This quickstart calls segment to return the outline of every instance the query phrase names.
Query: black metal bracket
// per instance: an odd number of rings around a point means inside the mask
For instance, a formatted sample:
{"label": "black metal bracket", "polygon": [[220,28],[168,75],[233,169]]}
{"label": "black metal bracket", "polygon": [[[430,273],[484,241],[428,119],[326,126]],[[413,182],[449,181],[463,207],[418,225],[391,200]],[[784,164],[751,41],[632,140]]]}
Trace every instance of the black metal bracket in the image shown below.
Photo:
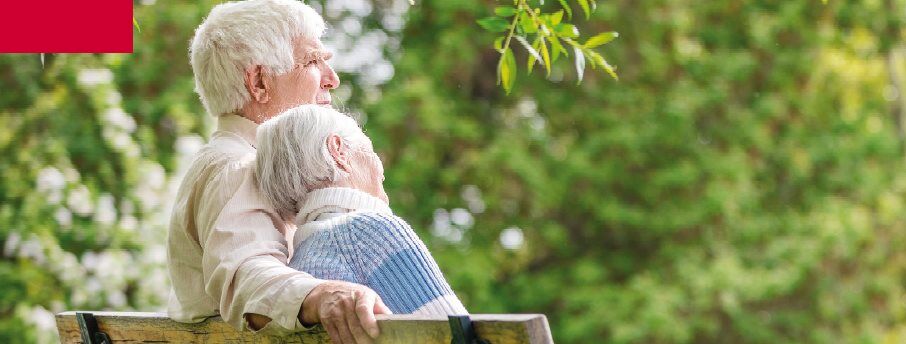
{"label": "black metal bracket", "polygon": [[448,317],[452,337],[451,344],[490,344],[488,341],[478,338],[473,328],[471,318],[467,315],[452,315]]}
{"label": "black metal bracket", "polygon": [[111,344],[112,342],[108,335],[105,333],[100,331],[97,322],[92,313],[86,312],[76,312],[76,317],[79,327],[83,344]]}

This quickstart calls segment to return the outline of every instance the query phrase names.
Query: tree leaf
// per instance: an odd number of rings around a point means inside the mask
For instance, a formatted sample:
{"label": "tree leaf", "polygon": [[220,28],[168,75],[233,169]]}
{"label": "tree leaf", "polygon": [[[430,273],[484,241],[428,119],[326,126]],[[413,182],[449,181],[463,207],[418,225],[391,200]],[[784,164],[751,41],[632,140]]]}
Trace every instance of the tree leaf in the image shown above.
{"label": "tree leaf", "polygon": [[141,29],[135,17],[132,17],[134,26],[137,30],[140,34],[141,33]]}
{"label": "tree leaf", "polygon": [[509,94],[512,89],[516,76],[517,68],[514,56],[511,49],[507,48],[503,53],[499,62],[498,69],[499,80],[502,84],[506,93]]}
{"label": "tree leaf", "polygon": [[598,55],[597,58],[598,64],[602,66],[605,71],[606,72],[614,79],[618,81],[619,81],[619,77],[616,73],[616,67],[613,66],[608,63],[602,56]]}
{"label": "tree leaf", "polygon": [[518,41],[518,42],[522,44],[525,49],[537,60],[542,60],[541,56],[536,49],[531,46],[523,36],[517,36],[519,35],[513,37]]}
{"label": "tree leaf", "polygon": [[620,80],[616,73],[616,68],[608,63],[603,57],[603,56],[593,51],[587,51],[587,55],[588,61],[592,63],[593,66],[597,65],[602,67],[603,70],[616,80]]}
{"label": "tree leaf", "polygon": [[502,52],[502,45],[505,38],[506,37],[502,36],[495,39],[494,44],[495,51]]}
{"label": "tree leaf", "polygon": [[562,20],[564,12],[565,11],[561,10],[556,12],[549,15],[550,21],[550,25],[553,27],[560,23]]}
{"label": "tree leaf", "polygon": [[559,0],[559,2],[564,10],[566,11],[567,17],[567,18],[571,20],[572,18],[572,12],[571,8],[568,3],[567,0]]}
{"label": "tree leaf", "polygon": [[585,14],[587,20],[590,18],[591,10],[589,5],[588,0],[577,0],[577,1]]}
{"label": "tree leaf", "polygon": [[578,29],[574,25],[570,24],[565,24],[561,23],[556,27],[554,29],[555,33],[560,37],[573,38],[578,37],[579,33]]}
{"label": "tree leaf", "polygon": [[517,13],[517,9],[513,7],[509,6],[498,6],[500,7],[496,7],[494,11],[497,16],[504,17],[509,17],[514,15]]}
{"label": "tree leaf", "polygon": [[547,76],[549,77],[551,72],[551,60],[549,52],[547,46],[543,37],[540,37],[540,46],[539,44],[541,56],[543,60],[547,72]]}
{"label": "tree leaf", "polygon": [[574,47],[574,53],[575,66],[577,74],[577,84],[581,83],[583,79],[585,67],[585,57],[583,51],[578,47]]}
{"label": "tree leaf", "polygon": [[527,13],[523,12],[520,14],[519,23],[521,28],[524,34],[529,34],[538,32],[538,27],[536,23],[531,19]]}
{"label": "tree leaf", "polygon": [[606,32],[597,35],[588,39],[583,46],[590,49],[603,45],[608,43],[620,35],[616,32]]}
{"label": "tree leaf", "polygon": [[500,60],[499,58],[497,68],[496,73],[497,71],[497,85],[501,85],[503,83],[504,75],[504,59],[506,54],[506,50],[505,50],[501,52]]}
{"label": "tree leaf", "polygon": [[487,17],[477,21],[478,24],[483,28],[491,32],[502,32],[506,31],[509,27],[509,23],[505,20],[499,17]]}
{"label": "tree leaf", "polygon": [[552,57],[553,62],[557,61],[561,53],[562,53],[567,56],[568,56],[568,54],[566,50],[562,45],[557,37],[552,37],[550,40],[551,45]]}
{"label": "tree leaf", "polygon": [[540,29],[543,35],[546,36],[550,36],[551,34],[550,30],[548,29],[547,25],[543,24],[541,24],[540,27]]}
{"label": "tree leaf", "polygon": [[585,51],[585,57],[588,63],[586,66],[590,65],[593,70],[596,69],[596,62],[597,62],[594,57],[597,53],[593,51],[589,50]]}

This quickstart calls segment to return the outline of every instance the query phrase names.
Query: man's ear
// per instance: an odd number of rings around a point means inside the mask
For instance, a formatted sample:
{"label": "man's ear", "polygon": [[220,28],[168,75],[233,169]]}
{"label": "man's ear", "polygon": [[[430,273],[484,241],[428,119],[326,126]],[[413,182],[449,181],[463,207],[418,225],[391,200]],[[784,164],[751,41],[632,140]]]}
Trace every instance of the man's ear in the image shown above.
{"label": "man's ear", "polygon": [[264,73],[264,68],[260,65],[254,65],[245,69],[245,85],[253,101],[260,103],[266,103],[269,101],[271,86],[265,77]]}
{"label": "man's ear", "polygon": [[326,143],[328,151],[338,168],[348,173],[351,172],[350,158],[349,153],[349,146],[345,143],[343,141],[341,137],[335,134],[332,134],[327,137]]}

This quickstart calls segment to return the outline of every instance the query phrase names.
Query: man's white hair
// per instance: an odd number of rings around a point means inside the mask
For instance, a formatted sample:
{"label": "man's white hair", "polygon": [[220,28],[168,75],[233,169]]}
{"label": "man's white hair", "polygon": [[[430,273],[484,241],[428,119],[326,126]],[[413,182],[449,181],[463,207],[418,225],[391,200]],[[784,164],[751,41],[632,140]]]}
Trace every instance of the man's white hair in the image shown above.
{"label": "man's white hair", "polygon": [[214,116],[230,113],[240,108],[252,98],[244,84],[246,68],[256,65],[265,66],[278,75],[289,72],[295,64],[293,53],[293,38],[319,39],[325,30],[324,19],[310,7],[297,0],[246,0],[248,1],[228,2],[215,6],[196,31],[190,47],[190,59],[195,79],[195,89],[207,111]]}
{"label": "man's white hair", "polygon": [[292,218],[297,210],[297,203],[303,199],[308,192],[343,180],[349,175],[337,167],[328,149],[327,140],[332,135],[336,134],[349,149],[358,149],[370,141],[353,118],[329,108],[307,104],[290,109],[265,122],[257,128],[257,148],[256,173],[259,186],[266,198],[284,219]]}

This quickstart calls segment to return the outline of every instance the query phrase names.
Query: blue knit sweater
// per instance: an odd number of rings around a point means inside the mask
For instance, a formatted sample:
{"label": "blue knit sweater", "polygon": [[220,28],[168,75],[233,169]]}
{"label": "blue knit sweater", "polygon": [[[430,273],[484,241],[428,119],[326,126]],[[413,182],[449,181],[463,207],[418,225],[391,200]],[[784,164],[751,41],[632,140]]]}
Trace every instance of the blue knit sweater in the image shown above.
{"label": "blue knit sweater", "polygon": [[392,214],[383,202],[361,191],[345,188],[328,188],[316,190],[309,194],[297,218],[299,229],[296,234],[295,252],[289,266],[322,279],[341,280],[362,284],[374,290],[394,313],[439,314],[468,314],[448,284],[427,248],[408,224],[400,218]]}

